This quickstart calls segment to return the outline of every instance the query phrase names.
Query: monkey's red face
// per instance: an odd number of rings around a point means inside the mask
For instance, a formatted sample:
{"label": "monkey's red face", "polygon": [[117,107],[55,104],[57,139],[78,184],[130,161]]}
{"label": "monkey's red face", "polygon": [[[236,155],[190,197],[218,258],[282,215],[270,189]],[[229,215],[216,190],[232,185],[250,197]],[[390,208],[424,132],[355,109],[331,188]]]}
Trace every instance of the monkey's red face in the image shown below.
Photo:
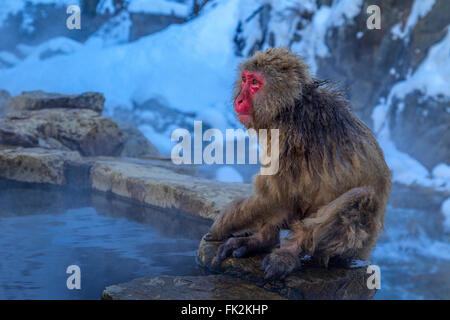
{"label": "monkey's red face", "polygon": [[261,74],[254,73],[247,71],[243,71],[241,81],[241,89],[239,94],[234,103],[234,107],[240,122],[245,125],[249,124],[252,119],[253,103],[253,99],[256,94],[262,87],[264,83],[264,79]]}

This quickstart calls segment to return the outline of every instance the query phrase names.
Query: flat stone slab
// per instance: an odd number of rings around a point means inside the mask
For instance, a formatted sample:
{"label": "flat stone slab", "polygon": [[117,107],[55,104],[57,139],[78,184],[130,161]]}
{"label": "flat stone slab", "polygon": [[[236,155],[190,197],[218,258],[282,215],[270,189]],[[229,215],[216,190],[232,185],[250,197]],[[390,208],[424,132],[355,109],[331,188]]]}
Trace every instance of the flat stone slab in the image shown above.
{"label": "flat stone slab", "polygon": [[66,94],[50,93],[42,91],[31,91],[29,92],[24,92],[20,95],[12,98],[9,102],[8,109],[8,113],[27,110],[35,110],[59,108],[66,108],[89,109],[102,114],[105,99],[102,93],[88,92],[81,94]]}
{"label": "flat stone slab", "polygon": [[377,290],[368,289],[366,284],[369,274],[366,273],[367,266],[353,267],[336,267],[322,268],[313,265],[306,260],[302,269],[291,274],[282,281],[270,281],[264,280],[264,271],[259,268],[265,255],[261,254],[243,258],[226,258],[218,268],[212,268],[212,260],[218,248],[223,242],[209,242],[202,239],[198,253],[199,263],[203,266],[212,271],[217,272],[247,280],[259,287],[266,289],[288,299],[372,299]]}
{"label": "flat stone slab", "polygon": [[249,195],[251,191],[251,186],[247,184],[235,183],[227,183],[194,177],[174,171],[177,166],[171,164],[171,169],[158,166],[149,166],[142,163],[110,160],[112,161],[96,161],[90,171],[91,175],[92,188],[101,191],[108,192],[144,203],[163,208],[176,209],[194,216],[210,219],[214,219],[222,208],[238,197],[244,197]]}
{"label": "flat stone slab", "polygon": [[72,151],[51,150],[40,148],[16,148],[8,149],[0,149],[0,177],[3,178],[22,182],[37,183],[47,183],[51,184],[62,185],[66,183],[65,174],[65,163],[68,161],[79,161],[81,158],[78,152]]}
{"label": "flat stone slab", "polygon": [[175,165],[168,159],[150,158],[146,159],[101,157],[81,157],[78,152],[53,149],[0,146],[0,178],[23,182],[40,183],[47,183],[61,185],[67,184],[75,187],[90,188],[100,191],[107,192],[145,204],[167,209],[174,209],[201,218],[214,219],[223,207],[236,198],[249,195],[251,191],[251,186],[247,184],[235,183],[227,183],[195,177],[196,171],[194,166]]}
{"label": "flat stone slab", "polygon": [[235,278],[223,275],[211,275],[207,276],[162,276],[152,277],[152,276],[136,279],[126,283],[110,286],[105,289],[102,294],[102,299],[109,300],[283,300],[284,298],[276,294],[260,288],[249,282]]}

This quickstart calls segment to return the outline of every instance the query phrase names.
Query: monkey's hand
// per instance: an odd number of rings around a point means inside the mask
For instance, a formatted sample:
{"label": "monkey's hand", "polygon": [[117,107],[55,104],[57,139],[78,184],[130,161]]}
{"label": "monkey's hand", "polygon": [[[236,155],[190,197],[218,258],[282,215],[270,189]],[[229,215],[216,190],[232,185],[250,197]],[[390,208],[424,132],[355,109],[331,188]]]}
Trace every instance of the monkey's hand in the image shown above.
{"label": "monkey's hand", "polygon": [[218,241],[223,241],[233,236],[230,233],[229,235],[222,238],[223,237],[219,237],[215,236],[210,232],[206,233],[203,238],[205,241],[209,241],[213,242]]}
{"label": "monkey's hand", "polygon": [[214,258],[212,263],[213,267],[219,267],[222,261],[231,256],[235,258],[240,258],[250,253],[259,252],[264,250],[261,242],[257,238],[253,236],[247,237],[234,237],[230,238],[223,244],[219,247]]}
{"label": "monkey's hand", "polygon": [[277,249],[270,254],[266,256],[261,265],[261,267],[265,272],[265,280],[282,280],[293,271],[301,267],[301,263],[299,257],[294,254],[288,250],[284,249]]}

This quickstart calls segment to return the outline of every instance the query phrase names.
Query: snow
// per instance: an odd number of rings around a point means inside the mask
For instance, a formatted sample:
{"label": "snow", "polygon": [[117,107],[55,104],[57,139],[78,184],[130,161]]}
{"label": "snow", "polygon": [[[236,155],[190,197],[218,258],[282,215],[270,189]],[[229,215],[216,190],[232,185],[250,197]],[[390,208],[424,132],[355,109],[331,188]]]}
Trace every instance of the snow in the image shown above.
{"label": "snow", "polygon": [[[429,186],[433,186],[433,181],[429,177],[429,172],[422,164],[406,153],[399,151],[391,140],[382,134],[378,136],[378,140],[385,154],[386,161],[392,172],[392,180],[403,184],[410,185],[417,183]],[[434,185],[439,187],[439,184]]]}
{"label": "snow", "polygon": [[450,178],[446,177],[448,166],[445,169],[441,166],[437,168],[436,175],[433,169],[433,177],[428,169],[411,156],[404,152],[399,151],[391,139],[389,129],[385,121],[387,118],[387,112],[389,108],[388,104],[382,102],[373,109],[372,118],[378,142],[383,150],[385,157],[387,163],[392,172],[392,181],[407,185],[419,184],[428,187],[435,188],[439,190],[450,190]]}
{"label": "snow", "polygon": [[100,0],[96,8],[96,12],[100,14],[113,14],[115,13],[115,9],[114,2],[113,0]]}
{"label": "snow", "polygon": [[449,179],[450,181],[450,166],[444,163],[440,163],[434,167],[432,171],[432,175],[437,178],[445,179]]}
{"label": "snow", "polygon": [[[58,6],[79,5],[79,0],[1,0],[0,9],[0,27],[9,16],[10,15],[14,15],[19,13],[25,8],[27,4],[35,5],[40,4],[52,4]],[[27,23],[30,24],[29,20]]]}
{"label": "snow", "polygon": [[261,4],[259,0],[254,2],[247,2],[243,3],[244,7],[242,9],[242,13],[251,13],[247,16],[240,16],[242,22],[243,20],[245,24],[242,33],[238,35],[245,40],[246,48],[243,49],[243,55],[248,56],[254,44],[255,43],[260,41],[263,35],[258,17],[258,15],[254,15],[255,11],[259,9]]}
{"label": "snow", "polygon": [[442,203],[441,208],[441,212],[443,213],[444,217],[444,228],[446,232],[450,232],[450,198],[448,198]]}
{"label": "snow", "polygon": [[12,15],[16,14],[22,10],[24,8],[25,4],[24,2],[15,0],[3,0],[1,5],[0,6],[0,25],[4,24],[3,23],[7,18],[10,14]]}
{"label": "snow", "polygon": [[130,0],[128,8],[128,12],[137,12],[157,14],[166,15],[174,15],[180,17],[187,17],[189,13],[189,8],[186,4],[180,3],[164,0],[150,0],[152,1],[144,0]]}
{"label": "snow", "polygon": [[342,0],[340,1],[335,1],[331,8],[333,12],[332,19],[333,20],[329,22],[332,26],[336,27],[344,25],[348,21],[352,20],[361,12],[361,8],[363,1],[361,0]]}
{"label": "snow", "polygon": [[13,54],[7,51],[0,51],[0,62],[4,62],[8,64],[9,65],[14,65],[20,62],[20,59]]}
{"label": "snow", "polygon": [[332,28],[341,26],[347,23],[351,23],[354,17],[361,12],[362,0],[344,0],[340,1],[334,1],[331,6],[322,5],[314,14],[311,23],[300,31],[301,41],[294,43],[291,47],[292,50],[296,52],[306,60],[310,67],[311,72],[314,74],[317,72],[318,68],[316,61],[316,57],[325,57],[329,55],[329,51],[326,42],[326,33]]}
{"label": "snow", "polygon": [[55,37],[37,46],[33,46],[23,45],[18,46],[19,51],[26,56],[25,60],[26,64],[39,64],[42,60],[41,59],[42,54],[50,52],[56,52],[65,54],[69,54],[73,53],[82,48],[82,45],[78,42],[69,38],[63,37]]}
{"label": "snow", "polygon": [[409,93],[418,90],[429,96],[436,96],[440,94],[450,97],[450,27],[448,27],[446,36],[438,43],[431,47],[426,58],[425,59],[411,77],[396,84],[392,89],[390,100],[395,96],[396,97],[402,99]]}
{"label": "snow", "polygon": [[[238,62],[235,58],[232,44],[235,28],[237,24],[238,0],[233,0],[217,4],[212,11],[210,6],[205,6],[203,15],[183,25],[173,25],[162,31],[140,39],[132,43],[103,48],[88,42],[84,45],[76,43],[77,49],[72,54],[55,56],[37,63],[28,59],[12,68],[0,71],[0,86],[15,95],[25,90],[39,90],[66,93],[80,93],[86,91],[95,91],[104,92],[106,99],[106,108],[111,110],[116,106],[131,106],[132,101],[139,103],[155,96],[161,96],[174,108],[189,112],[205,114],[205,109],[210,109],[212,113],[224,114],[231,112],[230,95]],[[40,46],[49,46],[48,42]]]}
{"label": "snow", "polygon": [[[393,181],[410,185],[416,183],[429,187],[433,187],[442,190],[450,190],[450,179],[448,176],[448,167],[440,166],[431,173],[419,162],[406,153],[399,151],[391,140],[389,129],[387,124],[389,111],[394,98],[402,100],[409,94],[417,90],[421,92],[426,96],[431,96],[444,95],[446,99],[450,99],[450,27],[448,27],[446,36],[439,42],[431,47],[427,56],[415,72],[406,79],[395,84],[392,88],[387,99],[382,99],[379,104],[373,109],[372,118],[376,135],[385,154],[386,161],[393,172]],[[398,112],[402,111],[404,103],[400,101]]]}
{"label": "snow", "polygon": [[[154,145],[158,150],[160,152],[163,154],[170,155],[173,146],[170,142],[169,136],[167,132],[159,132],[155,130],[152,126],[145,124],[141,125],[139,125],[138,128]],[[172,131],[178,128],[172,127],[167,131]]]}
{"label": "snow", "polygon": [[33,25],[34,19],[32,14],[28,12],[23,12],[22,18],[22,22],[20,27],[21,29],[22,30],[29,34],[32,34],[35,30],[34,26]]}
{"label": "snow", "polygon": [[[353,23],[353,19],[361,12],[362,0],[349,0],[333,1],[331,5],[322,5],[318,9],[316,1],[312,0],[297,1],[295,0],[257,0],[255,1],[241,1],[241,12],[242,31],[239,35],[245,42],[245,47],[242,51],[244,56],[248,54],[255,44],[259,42],[264,44],[262,49],[269,46],[268,36],[273,40],[270,45],[290,47],[295,52],[305,59],[310,66],[312,73],[317,73],[317,68],[316,57],[327,57],[329,52],[326,42],[326,35],[330,29],[341,26],[348,23]],[[253,12],[260,9],[264,5],[271,5],[270,16],[266,30],[262,31],[261,21],[267,18],[261,15],[253,15]],[[302,40],[291,44],[292,38],[298,38]],[[304,26],[301,30],[297,30],[298,25]],[[312,15],[311,21],[304,17]]]}
{"label": "snow", "polygon": [[224,166],[219,168],[216,173],[216,179],[217,181],[228,182],[238,182],[242,183],[243,179],[241,175],[237,170],[232,167],[228,166]]}
{"label": "snow", "polygon": [[105,46],[103,47],[119,44],[128,43],[130,36],[130,31],[132,24],[129,12],[123,11],[106,22],[87,40],[86,44],[96,46]]}
{"label": "snow", "polygon": [[392,35],[394,40],[401,38],[407,41],[410,39],[407,37],[410,33],[410,32],[415,26],[420,18],[422,18],[426,16],[432,8],[436,0],[415,0],[412,7],[409,15],[405,25],[402,30],[401,23],[395,25],[391,30]]}

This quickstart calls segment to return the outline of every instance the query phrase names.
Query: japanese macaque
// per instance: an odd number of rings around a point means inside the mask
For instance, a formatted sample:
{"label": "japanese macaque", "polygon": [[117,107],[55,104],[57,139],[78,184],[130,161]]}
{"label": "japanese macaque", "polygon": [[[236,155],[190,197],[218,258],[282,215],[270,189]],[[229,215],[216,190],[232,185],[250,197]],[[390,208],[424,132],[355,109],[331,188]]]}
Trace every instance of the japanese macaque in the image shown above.
{"label": "japanese macaque", "polygon": [[[309,255],[322,266],[328,266],[329,261],[348,261],[352,259],[367,259],[383,226],[385,210],[391,187],[390,172],[385,162],[383,153],[370,129],[352,113],[349,102],[343,98],[342,93],[327,82],[314,79],[310,74],[307,66],[298,56],[283,48],[271,49],[259,52],[241,64],[234,96],[234,108],[241,123],[248,129],[279,129],[279,171],[273,175],[255,175],[253,193],[250,197],[234,201],[218,216],[205,240],[225,242],[219,248],[214,259],[214,264],[219,264],[230,255],[237,258],[260,252],[268,252],[262,264],[266,279],[282,279],[301,266],[301,256]],[[290,229],[290,236],[280,245],[280,229]],[[246,237],[235,235],[247,231]]]}

